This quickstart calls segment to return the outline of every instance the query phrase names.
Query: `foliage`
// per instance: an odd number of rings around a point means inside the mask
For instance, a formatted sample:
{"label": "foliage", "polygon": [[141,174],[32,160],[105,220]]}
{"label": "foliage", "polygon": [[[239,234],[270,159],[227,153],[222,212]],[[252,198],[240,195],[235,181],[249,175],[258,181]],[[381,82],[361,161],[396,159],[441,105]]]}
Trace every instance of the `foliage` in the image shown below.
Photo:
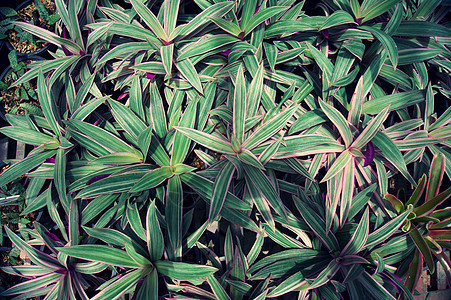
{"label": "foliage", "polygon": [[[99,1],[55,0],[60,19],[54,33],[23,22],[13,24],[58,47],[52,59],[39,63],[15,82],[15,86],[37,77],[37,93],[43,115],[6,115],[11,126],[1,127],[0,132],[14,139],[36,146],[23,160],[16,161],[0,175],[0,187],[25,174],[30,180],[26,188],[26,213],[43,209],[53,222],[47,228],[37,223],[27,232],[34,238],[26,241],[7,229],[10,240],[31,258],[33,266],[3,268],[6,272],[31,279],[2,293],[22,298],[47,294],[47,299],[116,299],[127,293],[137,299],[185,297],[195,299],[259,299],[296,295],[301,298],[352,299],[394,299],[401,297],[412,299],[416,275],[424,258],[432,273],[431,253],[449,245],[449,209],[443,209],[450,190],[440,191],[440,183],[451,177],[449,86],[451,29],[443,21],[449,12],[440,1],[324,0],[314,8],[310,2],[285,0],[273,1],[148,1],[130,0],[130,4],[105,0]],[[415,190],[407,203],[388,194],[392,180]],[[440,261],[449,268],[450,260],[441,253]],[[41,251],[34,245],[46,245]]]}

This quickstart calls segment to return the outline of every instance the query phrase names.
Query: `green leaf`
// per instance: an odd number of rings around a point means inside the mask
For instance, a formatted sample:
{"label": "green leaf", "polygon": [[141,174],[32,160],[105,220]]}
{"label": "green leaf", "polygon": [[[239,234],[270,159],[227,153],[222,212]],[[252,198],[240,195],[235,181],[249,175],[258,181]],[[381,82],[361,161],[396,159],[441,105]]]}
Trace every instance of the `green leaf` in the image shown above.
{"label": "green leaf", "polygon": [[247,102],[246,91],[246,87],[244,75],[241,64],[238,69],[235,81],[235,85],[233,101],[233,133],[237,139],[240,144],[244,141],[244,135],[246,114]]}
{"label": "green leaf", "polygon": [[177,68],[180,72],[183,77],[200,93],[203,94],[202,84],[201,83],[200,78],[198,74],[194,65],[189,58],[185,59],[177,62],[176,65]]}
{"label": "green leaf", "polygon": [[60,117],[54,100],[47,84],[47,81],[40,69],[38,76],[37,92],[40,104],[46,119],[53,131],[57,136],[61,136],[60,125]]}
{"label": "green leaf", "polygon": [[168,0],[164,2],[164,8],[163,15],[164,13],[163,22],[164,30],[170,35],[173,31],[175,29],[179,11],[180,9],[180,0]]}
{"label": "green leaf", "polygon": [[260,144],[268,139],[281,130],[287,123],[291,118],[298,108],[296,104],[295,106],[286,109],[282,111],[278,114],[263,124],[248,137],[244,142],[242,146],[244,148],[251,150],[256,147],[260,145]]}
{"label": "green leaf", "polygon": [[438,205],[439,205],[448,199],[451,195],[451,188],[448,188],[448,189],[421,205],[415,208],[413,212],[416,214],[416,217],[420,217],[433,212]]}
{"label": "green leaf", "polygon": [[173,175],[172,172],[171,167],[167,166],[165,166],[152,170],[145,175],[135,184],[133,186],[130,190],[130,192],[138,192],[156,187],[157,186]]}
{"label": "green leaf", "polygon": [[194,31],[199,29],[206,25],[212,17],[222,17],[234,7],[236,3],[225,1],[210,5],[206,8],[202,10],[202,12],[196,15],[188,24],[180,25],[174,32],[180,27],[183,26],[179,32],[178,31],[177,37],[182,37],[190,35]]}
{"label": "green leaf", "polygon": [[358,276],[356,280],[360,283],[362,288],[372,295],[376,296],[378,300],[395,300],[396,298],[389,292],[377,281],[366,271],[365,271],[359,276]]}
{"label": "green leaf", "polygon": [[355,23],[354,19],[348,12],[341,10],[339,10],[328,16],[326,20],[319,29],[320,30],[324,30],[332,27],[341,25],[349,23]]}
{"label": "green leaf", "polygon": [[421,253],[425,261],[430,273],[433,274],[435,271],[435,266],[433,258],[431,253],[431,249],[429,247],[421,234],[416,227],[415,227],[410,230],[409,234],[413,241],[414,241],[417,248]]}
{"label": "green leaf", "polygon": [[128,42],[126,43],[120,44],[111,49],[106,53],[102,56],[99,59],[95,64],[96,67],[99,67],[106,62],[112,59],[119,58],[117,57],[122,57],[125,55],[133,54],[137,54],[141,51],[150,51],[152,48],[149,44],[148,42]]}
{"label": "green leaf", "polygon": [[393,67],[396,68],[396,67],[398,63],[398,50],[396,45],[394,41],[389,35],[382,31],[374,27],[366,26],[361,26],[360,28],[364,30],[366,30],[373,34],[381,43],[383,46],[387,51],[391,62]]}
{"label": "green leaf", "polygon": [[330,230],[326,235],[326,225],[324,221],[318,214],[305,204],[304,204],[302,200],[295,196],[293,196],[294,201],[295,199],[295,204],[302,217],[313,232],[324,244],[330,251],[335,251],[339,249],[339,245],[337,240],[333,233]]}
{"label": "green leaf", "polygon": [[[189,137],[178,131],[176,131],[174,135],[174,139],[172,148],[171,165],[176,165],[174,164],[182,163],[186,158],[191,146],[191,142]],[[179,125],[184,127],[191,128],[195,127],[196,123],[196,119],[198,103],[197,99],[190,101],[185,111],[180,119]]]}
{"label": "green leaf", "polygon": [[307,42],[307,45],[311,54],[315,60],[319,67],[323,72],[329,85],[330,85],[332,79],[334,66],[330,60],[321,52],[312,45],[311,44]]}
{"label": "green leaf", "polygon": [[403,49],[398,52],[399,60],[398,64],[401,65],[410,65],[416,63],[422,62],[433,58],[443,53],[443,50],[424,48],[414,48],[412,49]]}
{"label": "green leaf", "polygon": [[1,128],[0,127],[0,132],[9,137],[15,140],[17,140],[27,144],[34,145],[40,145],[52,142],[56,142],[53,137],[35,130],[25,128],[16,126],[6,126]]}
{"label": "green leaf", "polygon": [[147,214],[146,221],[146,239],[149,253],[152,261],[156,261],[162,258],[164,248],[164,241],[163,236],[158,220],[156,212],[155,201],[152,201],[152,203],[149,207]]}
{"label": "green leaf", "polygon": [[408,20],[403,20],[399,25],[394,34],[398,36],[429,37],[438,36],[445,37],[449,37],[451,34],[451,29],[448,28],[441,25],[426,21]]}
{"label": "green leaf", "polygon": [[109,99],[109,95],[104,97],[95,99],[88,102],[83,105],[74,111],[71,118],[77,120],[82,121],[98,108],[99,106],[105,102],[105,100]]}
{"label": "green leaf", "polygon": [[318,287],[322,286],[327,283],[333,278],[340,268],[340,264],[334,259],[335,260],[331,260],[327,267],[323,270],[321,272],[315,279],[308,287],[310,289],[318,288]]}
{"label": "green leaf", "polygon": [[151,169],[153,169],[147,166],[146,167],[147,170],[140,170],[132,172],[127,172],[119,173],[116,175],[112,175],[108,177],[95,182],[91,184],[85,188],[77,194],[76,198],[89,198],[96,197],[103,194],[107,194],[124,192],[129,191],[131,187]]}
{"label": "green leaf", "polygon": [[332,106],[328,104],[323,101],[319,101],[321,108],[326,115],[332,122],[337,128],[345,144],[346,149],[347,148],[351,145],[353,137],[346,119],[344,117],[339,111]]}
{"label": "green leaf", "polygon": [[372,141],[376,147],[380,149],[385,158],[393,164],[403,175],[407,179],[414,185],[416,185],[415,181],[411,176],[407,169],[406,164],[402,155],[400,151],[393,142],[388,136],[381,132],[377,132],[377,134],[373,137]]}
{"label": "green leaf", "polygon": [[371,1],[371,5],[367,8],[363,3],[362,8],[362,12],[361,17],[363,17],[362,22],[363,23],[376,17],[381,15],[388,10],[393,7],[399,2],[402,0],[378,0],[376,1]]}
{"label": "green leaf", "polygon": [[224,204],[226,197],[228,193],[229,187],[232,180],[235,168],[235,167],[231,162],[225,164],[225,165],[219,172],[213,186],[213,192],[210,205],[209,216],[209,222],[214,221],[219,214]]}
{"label": "green leaf", "polygon": [[[164,46],[160,48],[161,57],[162,59],[163,65],[165,69],[167,76],[171,77],[173,61],[174,45],[175,44],[169,44],[171,45]],[[169,5],[167,4],[164,6],[166,7]]]}
{"label": "green leaf", "polygon": [[408,216],[411,212],[411,210],[408,210],[388,222],[387,223],[370,234],[369,235],[367,241],[365,245],[366,248],[370,248],[386,240],[390,237],[401,227]]}
{"label": "green leaf", "polygon": [[0,186],[4,186],[13,180],[40,165],[48,158],[52,157],[58,151],[54,150],[50,150],[46,151],[36,151],[31,153],[25,158],[14,164],[0,174]]}
{"label": "green leaf", "polygon": [[128,222],[130,225],[132,229],[136,234],[138,236],[143,240],[146,240],[146,232],[143,227],[141,221],[138,208],[136,203],[132,203],[134,204],[129,204],[127,208],[126,215]]}
{"label": "green leaf", "polygon": [[168,128],[167,127],[167,123],[165,111],[162,98],[158,89],[158,87],[155,82],[152,82],[150,86],[150,96],[151,114],[154,128],[157,135],[160,139],[163,139],[167,133]]}
{"label": "green leaf", "polygon": [[194,43],[192,43],[181,49],[180,53],[177,58],[178,61],[188,58],[206,53],[210,53],[216,49],[235,42],[239,41],[239,39],[235,37],[228,34],[217,34],[205,36],[200,39]]}
{"label": "green leaf", "polygon": [[135,286],[142,277],[142,270],[138,269],[127,274],[121,278],[116,280],[94,296],[91,300],[102,300],[117,299],[128,291],[130,287]]}
{"label": "green leaf", "polygon": [[70,200],[67,195],[66,188],[66,162],[67,160],[65,154],[65,149],[59,148],[56,153],[54,171],[54,183],[60,199],[60,201],[64,208],[66,212],[69,212]]}
{"label": "green leaf", "polygon": [[[49,273],[49,274],[37,277],[33,279],[30,279],[22,283],[20,283],[2,292],[2,296],[7,296],[21,294],[21,295],[14,298],[25,299],[21,296],[26,296],[28,292],[35,291],[40,289],[44,289],[44,295],[46,294],[44,286],[54,286],[52,284],[61,280],[61,274],[55,273]],[[39,294],[35,296],[40,296]]]}
{"label": "green leaf", "polygon": [[160,23],[153,13],[144,4],[144,3],[138,0],[129,0],[132,5],[134,9],[146,24],[151,30],[160,40],[169,42],[168,37],[165,31]]}
{"label": "green leaf", "polygon": [[167,226],[167,230],[169,238],[169,242],[171,243],[173,251],[175,251],[171,254],[177,258],[181,256],[182,244],[181,246],[182,238],[182,229],[183,207],[183,198],[184,198],[181,180],[179,175],[171,177],[168,181],[166,199],[165,214]]}
{"label": "green leaf", "polygon": [[82,52],[82,48],[71,40],[60,37],[54,33],[51,32],[38,26],[23,22],[10,22],[13,24],[32,34],[61,48],[64,47],[69,50],[69,51],[78,55]]}
{"label": "green leaf", "polygon": [[108,99],[108,102],[111,108],[111,111],[115,119],[124,130],[136,141],[138,141],[138,138],[141,132],[143,132],[147,127],[141,119],[135,115],[136,114],[127,107],[121,103],[112,99]]}
{"label": "green leaf", "polygon": [[[194,190],[200,195],[204,198],[209,200],[212,199],[213,187],[214,183],[211,181],[195,173],[185,173],[180,175],[184,183],[186,184]],[[242,210],[250,210],[251,208],[250,206],[229,192],[228,192],[225,199],[223,208],[225,207]]]}
{"label": "green leaf", "polygon": [[279,297],[289,292],[297,290],[305,285],[306,288],[308,286],[307,282],[302,274],[303,273],[299,271],[284,280],[280,283],[273,289],[270,292],[267,296],[271,298],[275,297]]}
{"label": "green leaf", "polygon": [[210,286],[217,299],[225,300],[230,299],[231,299],[227,294],[224,289],[218,281],[213,275],[208,275],[207,278],[208,283]]}
{"label": "green leaf", "polygon": [[327,172],[326,174],[321,181],[321,182],[325,182],[329,180],[339,173],[344,168],[346,167],[353,157],[349,150],[344,150],[338,157],[334,162]]}
{"label": "green leaf", "polygon": [[281,13],[287,9],[287,7],[279,6],[273,6],[268,8],[264,9],[261,8],[258,12],[254,14],[246,25],[244,29],[245,35],[247,35],[261,23],[277,14]]}
{"label": "green leaf", "polygon": [[372,139],[376,134],[379,130],[383,123],[386,119],[388,117],[390,104],[387,107],[380,112],[377,116],[372,119],[361,133],[354,141],[351,145],[350,147],[360,149],[370,141],[372,140]]}
{"label": "green leaf", "polygon": [[180,127],[176,126],[178,127],[173,127],[179,132],[180,132],[199,144],[216,152],[226,154],[230,154],[234,155],[235,153],[230,142],[219,138],[210,134],[208,134],[198,130],[184,127]]}
{"label": "green leaf", "polygon": [[370,209],[366,208],[357,228],[347,244],[341,251],[340,256],[344,256],[348,255],[357,254],[366,244],[369,232],[369,210]]}
{"label": "green leaf", "polygon": [[163,64],[164,63],[153,61],[149,62],[146,62],[137,64],[132,67],[132,69],[134,69],[147,72],[149,73],[158,74],[166,74],[166,71]]}
{"label": "green leaf", "polygon": [[247,175],[254,185],[266,200],[279,215],[285,219],[287,219],[287,213],[284,205],[277,191],[274,186],[269,179],[263,172],[263,171],[250,165],[243,164],[243,168]]}
{"label": "green leaf", "polygon": [[150,274],[145,277],[142,285],[138,291],[137,290],[137,295],[136,299],[158,299],[158,273],[156,269],[154,268],[150,273]]}
{"label": "green leaf", "polygon": [[109,132],[101,128],[91,124],[84,122],[76,120],[67,120],[66,123],[69,131],[77,142],[99,156],[108,154],[116,152],[128,152],[134,154],[136,153],[134,149],[123,141],[123,140]]}
{"label": "green leaf", "polygon": [[249,196],[259,212],[262,216],[266,223],[267,223],[271,230],[267,230],[270,231],[270,232],[276,230],[275,226],[275,222],[271,212],[270,205],[269,207],[268,201],[264,198],[250,178],[248,177],[246,173],[246,183],[249,195]]}
{"label": "green leaf", "polygon": [[217,270],[216,268],[209,266],[199,265],[180,262],[164,261],[160,260],[155,262],[155,266],[159,273],[168,277],[175,280],[191,280],[195,279],[204,278],[215,273]]}
{"label": "green leaf", "polygon": [[70,247],[56,247],[59,251],[69,256],[75,257],[86,260],[95,261],[120,267],[139,268],[139,265],[132,260],[124,251],[109,246],[101,245],[92,245],[86,244],[84,245],[78,245]]}
{"label": "green leaf", "polygon": [[443,178],[445,166],[445,157],[442,153],[438,153],[434,155],[431,163],[426,191],[426,202],[437,196],[440,190],[441,183]]}
{"label": "green leaf", "polygon": [[230,21],[217,17],[210,17],[209,19],[213,22],[219,27],[223,30],[231,34],[236,37],[238,37],[242,31],[240,27],[234,23]]}

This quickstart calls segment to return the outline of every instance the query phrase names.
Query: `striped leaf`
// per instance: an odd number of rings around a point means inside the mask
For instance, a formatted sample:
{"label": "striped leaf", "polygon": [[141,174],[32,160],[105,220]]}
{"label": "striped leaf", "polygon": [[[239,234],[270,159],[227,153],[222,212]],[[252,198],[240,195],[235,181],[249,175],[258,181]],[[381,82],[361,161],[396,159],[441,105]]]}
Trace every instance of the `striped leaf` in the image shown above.
{"label": "striped leaf", "polygon": [[259,145],[271,137],[276,133],[280,131],[287,123],[291,118],[296,111],[298,106],[294,106],[284,110],[263,124],[247,138],[244,142],[242,146],[247,149],[251,150]]}
{"label": "striped leaf", "polygon": [[131,286],[135,286],[142,277],[142,270],[138,269],[127,274],[121,278],[115,281],[98,293],[91,299],[95,300],[99,300],[118,299],[122,295],[126,293]]}
{"label": "striped leaf", "polygon": [[[362,23],[372,19],[378,16],[379,16],[388,10],[393,7],[399,2],[402,0],[375,0],[377,1],[372,1],[364,2],[361,7],[362,11],[361,15],[363,18]],[[371,3],[371,5],[367,4],[370,6],[365,6],[366,3]]]}
{"label": "striped leaf", "polygon": [[171,177],[168,181],[165,205],[165,214],[168,234],[169,238],[173,251],[171,254],[171,256],[178,260],[181,256],[182,246],[181,244],[182,240],[182,229],[183,207],[183,192],[182,185],[180,177],[178,175]]}
{"label": "striped leaf", "polygon": [[294,196],[295,204],[298,210],[307,224],[313,232],[324,244],[330,251],[335,251],[339,249],[339,245],[337,240],[333,233],[330,230],[326,235],[326,225],[324,220],[315,212],[309,207],[301,201],[298,197]]}
{"label": "striped leaf", "polygon": [[48,150],[46,151],[36,151],[30,154],[25,158],[19,161],[11,166],[0,174],[0,186],[3,186],[22,175],[40,165],[47,159],[53,156],[58,150]]}
{"label": "striped leaf", "polygon": [[147,127],[141,119],[136,116],[134,112],[133,112],[127,107],[121,103],[112,99],[108,99],[108,102],[111,108],[111,111],[115,119],[124,130],[136,141],[138,141],[138,138],[141,132],[143,132]]}
{"label": "striped leaf", "polygon": [[357,254],[366,244],[369,232],[369,210],[370,209],[366,208],[357,228],[347,244],[341,251],[340,256],[344,256],[348,255]]}
{"label": "striped leaf", "polygon": [[155,16],[141,1],[137,0],[131,0],[130,2],[132,5],[134,9],[150,29],[160,40],[169,42],[168,37],[163,27]]}
{"label": "striped leaf", "polygon": [[329,180],[339,173],[344,168],[348,165],[352,158],[352,153],[348,150],[344,150],[338,157],[334,162],[327,172],[326,174],[321,181],[321,182],[325,182]]}
{"label": "striped leaf", "polygon": [[59,247],[57,248],[60,252],[70,256],[92,261],[95,261],[111,265],[122,267],[139,268],[139,265],[134,262],[129,255],[125,252],[119,249],[104,245],[85,244],[83,245],[78,245],[70,247]]}
{"label": "striped leaf", "polygon": [[232,147],[231,143],[225,140],[219,138],[210,134],[208,134],[198,130],[185,127],[180,127],[176,126],[178,127],[174,127],[177,131],[183,134],[188,137],[195,142],[199,144],[216,152],[226,154],[236,154]]}
{"label": "striped leaf", "polygon": [[15,25],[16,25],[26,31],[44,40],[61,48],[64,47],[69,50],[69,51],[78,55],[82,53],[82,49],[79,45],[68,39],[60,37],[54,33],[51,32],[38,26],[23,22],[10,22]]}
{"label": "striped leaf", "polygon": [[226,300],[231,299],[227,294],[224,289],[218,281],[213,275],[208,275],[207,277],[207,281],[211,288],[217,299]]}
{"label": "striped leaf", "polygon": [[144,190],[153,188],[157,186],[173,175],[172,172],[171,167],[167,166],[165,166],[152,170],[141,178],[140,178],[138,182],[136,182],[130,190],[130,192],[139,192]]}
{"label": "striped leaf", "polygon": [[247,102],[246,85],[242,65],[238,68],[237,75],[235,81],[235,87],[233,99],[233,133],[237,139],[240,144],[244,141],[244,136],[246,113],[247,106]]}
{"label": "striped leaf", "polygon": [[408,216],[411,212],[411,210],[408,210],[388,222],[387,223],[370,234],[369,235],[367,241],[365,245],[366,248],[370,248],[386,240],[390,237],[401,227]]}
{"label": "striped leaf", "polygon": [[97,126],[84,122],[76,120],[68,120],[65,122],[69,130],[76,141],[87,148],[89,150],[98,155],[105,155],[110,153],[119,152],[127,152],[135,154],[135,150],[118,137],[107,131]]}
{"label": "striped leaf", "polygon": [[321,108],[326,115],[329,119],[337,128],[345,144],[346,149],[347,148],[351,145],[353,137],[352,136],[351,129],[349,129],[349,127],[348,123],[345,118],[337,109],[323,101],[319,101],[319,106],[320,104]]}
{"label": "striped leaf", "polygon": [[287,7],[279,6],[273,6],[265,9],[261,9],[251,17],[248,23],[246,24],[244,29],[245,35],[247,35],[254,30],[257,26],[273,16],[282,12],[287,9]]}
{"label": "striped leaf", "polygon": [[[181,132],[177,131],[174,135],[173,147],[171,159],[171,165],[176,165],[174,164],[182,163],[185,159],[188,153],[191,146],[190,139],[185,135]],[[192,128],[195,126],[197,113],[198,101],[195,99],[190,102],[185,110],[185,111],[180,119],[179,125],[188,128]]]}
{"label": "striped leaf", "polygon": [[191,280],[195,279],[204,278],[215,273],[217,270],[216,268],[209,266],[193,264],[179,262],[165,261],[162,260],[155,262],[155,266],[159,273],[168,277],[175,280]]}
{"label": "striped leaf", "polygon": [[393,67],[396,68],[396,67],[398,63],[398,50],[396,45],[393,39],[387,34],[385,32],[373,27],[369,26],[361,26],[360,28],[364,30],[366,30],[373,34],[381,43],[383,46],[387,51],[391,62]]}
{"label": "striped leaf", "polygon": [[249,165],[243,163],[243,167],[248,177],[252,182],[257,189],[279,215],[285,219],[287,219],[287,213],[282,201],[277,191],[267,176],[259,169]]}
{"label": "striped leaf", "polygon": [[361,148],[369,142],[374,136],[380,128],[387,117],[389,113],[389,109],[390,105],[389,105],[379,113],[376,117],[372,119],[361,133],[354,141],[351,145],[350,147],[359,149]]}
{"label": "striped leaf", "polygon": [[40,104],[43,112],[45,116],[46,120],[52,129],[56,136],[61,136],[61,131],[60,116],[55,102],[48,86],[48,83],[41,70],[40,70],[38,75],[37,92]]}
{"label": "striped leaf", "polygon": [[[169,77],[171,77],[173,61],[174,45],[175,44],[169,44],[171,45],[164,46],[160,48],[160,51],[163,64],[164,67],[167,75]],[[165,7],[167,6],[166,4]]]}
{"label": "striped leaf", "polygon": [[324,30],[332,27],[355,22],[353,17],[347,12],[342,10],[337,10],[329,16],[328,16],[326,20],[319,29],[320,30]]}
{"label": "striped leaf", "polygon": [[200,93],[203,94],[202,84],[201,83],[200,78],[192,61],[188,58],[177,62],[176,65],[177,68],[180,72],[183,77]]}
{"label": "striped leaf", "polygon": [[234,173],[235,167],[232,163],[227,163],[220,171],[213,186],[213,192],[210,205],[209,218],[209,222],[213,222],[220,213],[222,207],[223,207]]}
{"label": "striped leaf", "polygon": [[31,145],[40,145],[52,142],[56,142],[53,137],[35,130],[20,127],[16,126],[6,126],[1,128],[0,127],[0,132],[9,137],[15,140]]}
{"label": "striped leaf", "polygon": [[152,203],[149,207],[146,218],[146,239],[147,245],[151,260],[154,261],[161,259],[164,249],[164,241],[161,229],[158,220],[156,212],[155,201],[152,201]]}

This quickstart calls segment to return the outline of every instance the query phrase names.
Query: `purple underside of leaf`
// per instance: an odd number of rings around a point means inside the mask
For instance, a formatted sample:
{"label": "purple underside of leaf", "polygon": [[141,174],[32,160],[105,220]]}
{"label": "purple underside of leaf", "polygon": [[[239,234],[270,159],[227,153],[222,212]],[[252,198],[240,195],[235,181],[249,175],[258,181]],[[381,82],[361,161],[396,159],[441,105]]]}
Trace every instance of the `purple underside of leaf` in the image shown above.
{"label": "purple underside of leaf", "polygon": [[110,176],[112,174],[100,174],[102,175],[97,175],[88,180],[87,185],[89,185],[100,180]]}
{"label": "purple underside of leaf", "polygon": [[375,151],[374,144],[370,141],[369,143],[368,141],[367,148],[365,154],[364,167],[369,166],[373,161],[375,155]]}
{"label": "purple underside of leaf", "polygon": [[150,73],[146,73],[146,78],[148,79],[152,79],[157,75]]}
{"label": "purple underside of leaf", "polygon": [[126,93],[122,93],[118,98],[117,100],[119,101],[120,100],[124,98],[130,94],[127,92]]}
{"label": "purple underside of leaf", "polygon": [[57,242],[61,240],[54,234],[50,232],[45,232],[46,236],[52,240]]}

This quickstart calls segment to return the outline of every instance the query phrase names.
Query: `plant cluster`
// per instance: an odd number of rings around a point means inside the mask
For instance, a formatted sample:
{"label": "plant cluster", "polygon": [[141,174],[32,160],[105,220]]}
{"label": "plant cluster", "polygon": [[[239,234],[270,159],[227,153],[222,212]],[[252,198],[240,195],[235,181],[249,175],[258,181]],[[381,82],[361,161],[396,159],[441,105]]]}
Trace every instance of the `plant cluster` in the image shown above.
{"label": "plant cluster", "polygon": [[[44,295],[49,299],[115,299],[129,293],[135,299],[181,298],[192,299],[259,299],[297,296],[301,299],[411,299],[424,262],[433,273],[435,255],[448,271],[451,263],[442,250],[450,246],[451,209],[445,205],[451,191],[440,186],[451,177],[450,73],[451,65],[449,9],[442,1],[386,0],[260,1],[168,0],[162,1],[54,0],[60,18],[53,32],[22,22],[12,24],[58,47],[52,58],[38,63],[13,84],[17,86],[37,77],[37,94],[43,114],[6,115],[10,125],[0,129],[6,136],[36,147],[22,160],[14,161],[0,176],[0,187],[23,175],[27,176],[24,214],[43,209],[51,221],[20,230],[22,236],[4,228],[11,242],[30,257],[31,265],[4,267],[2,271],[28,279],[2,293],[20,299]],[[401,192],[394,196],[392,181]]]}

